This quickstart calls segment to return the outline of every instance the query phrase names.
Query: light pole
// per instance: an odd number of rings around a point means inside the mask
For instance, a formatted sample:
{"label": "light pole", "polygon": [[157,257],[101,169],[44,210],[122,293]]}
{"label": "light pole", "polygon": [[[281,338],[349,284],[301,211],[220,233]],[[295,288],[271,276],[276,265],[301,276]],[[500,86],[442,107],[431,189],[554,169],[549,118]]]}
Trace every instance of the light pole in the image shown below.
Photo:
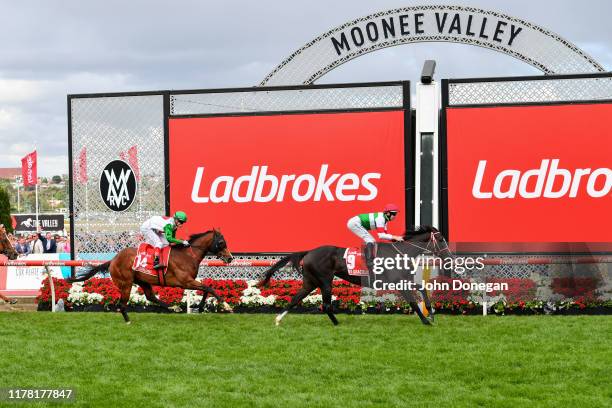
{"label": "light pole", "polygon": [[17,212],[20,213],[20,187],[22,184],[22,176],[15,176],[15,182],[14,184],[17,191]]}

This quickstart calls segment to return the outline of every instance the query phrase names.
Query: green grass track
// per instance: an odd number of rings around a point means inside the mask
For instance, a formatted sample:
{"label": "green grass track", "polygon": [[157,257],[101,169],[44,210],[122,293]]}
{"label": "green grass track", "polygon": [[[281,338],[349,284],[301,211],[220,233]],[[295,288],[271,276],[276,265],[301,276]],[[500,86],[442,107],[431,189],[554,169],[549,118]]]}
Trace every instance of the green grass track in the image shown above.
{"label": "green grass track", "polygon": [[72,403],[20,403],[0,401],[0,406],[129,407],[409,407],[534,407],[612,407],[612,316],[438,316],[435,327],[424,327],[415,316],[389,315],[339,315],[340,325],[335,328],[324,315],[288,315],[279,328],[273,325],[273,315],[251,314],[160,315],[131,313],[133,325],[125,325],[120,315],[109,313],[0,313],[0,388],[12,387],[21,388],[72,387],[76,389],[76,401]]}

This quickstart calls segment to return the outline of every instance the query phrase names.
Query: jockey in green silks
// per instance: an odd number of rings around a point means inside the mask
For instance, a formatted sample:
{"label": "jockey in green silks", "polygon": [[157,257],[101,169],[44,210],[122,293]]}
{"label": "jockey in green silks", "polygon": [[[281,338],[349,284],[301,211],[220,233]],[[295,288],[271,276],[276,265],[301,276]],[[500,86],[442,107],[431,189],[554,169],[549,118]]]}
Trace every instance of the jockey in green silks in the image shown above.
{"label": "jockey in green silks", "polygon": [[363,240],[366,244],[364,253],[368,269],[372,271],[376,241],[369,231],[376,231],[378,239],[384,240],[403,241],[403,237],[391,235],[387,231],[387,223],[395,218],[399,211],[399,207],[394,204],[387,204],[384,208],[383,212],[367,213],[358,215],[349,219],[346,226],[356,235]]}
{"label": "jockey in green silks", "polygon": [[186,240],[180,240],[175,237],[178,228],[187,221],[187,215],[182,211],[176,211],[173,217],[159,216],[154,216],[147,220],[142,224],[140,229],[146,242],[155,248],[154,256],[155,254],[154,269],[157,269],[168,266],[160,263],[160,257],[161,249],[171,243],[176,244],[181,244],[188,247],[190,243]]}

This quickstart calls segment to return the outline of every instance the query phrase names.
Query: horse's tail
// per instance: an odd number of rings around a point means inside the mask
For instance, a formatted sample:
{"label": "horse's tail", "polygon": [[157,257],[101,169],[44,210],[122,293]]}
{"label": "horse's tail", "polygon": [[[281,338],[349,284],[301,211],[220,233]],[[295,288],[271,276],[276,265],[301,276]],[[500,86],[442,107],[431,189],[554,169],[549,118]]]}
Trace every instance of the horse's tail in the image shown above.
{"label": "horse's tail", "polygon": [[66,279],[67,281],[71,283],[78,282],[82,282],[92,277],[99,272],[106,271],[109,269],[111,261],[109,261],[89,269],[86,274],[76,278],[70,278]]}
{"label": "horse's tail", "polygon": [[309,251],[304,251],[302,252],[297,252],[289,255],[282,258],[275,264],[266,271],[264,279],[258,282],[256,286],[259,287],[263,287],[267,285],[275,272],[279,270],[284,266],[291,262],[292,266],[295,270],[299,271],[299,265],[301,261],[304,257]]}

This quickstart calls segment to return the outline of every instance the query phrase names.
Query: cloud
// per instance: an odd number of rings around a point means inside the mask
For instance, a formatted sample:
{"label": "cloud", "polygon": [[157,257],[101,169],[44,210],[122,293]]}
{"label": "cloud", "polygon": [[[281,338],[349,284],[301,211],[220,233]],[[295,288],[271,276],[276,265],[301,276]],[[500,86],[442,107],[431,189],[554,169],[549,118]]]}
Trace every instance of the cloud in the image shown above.
{"label": "cloud", "polygon": [[[182,0],[179,5],[161,0],[94,0],[85,2],[35,2],[4,2],[0,17],[0,37],[8,40],[0,42],[2,61],[0,82],[0,166],[18,166],[20,157],[36,145],[39,150],[42,173],[47,176],[67,171],[67,128],[66,95],[80,93],[186,89],[253,86],[259,83],[275,66],[300,47],[333,27],[374,12],[414,5],[404,0],[337,0],[332,2],[321,0],[283,2],[274,0],[217,2]],[[381,50],[348,62],[321,78],[319,83],[397,80],[418,80],[423,60],[437,59],[436,78],[452,78],[482,76],[537,75],[539,71],[510,57],[489,50],[455,44],[422,43]],[[497,11],[535,23],[558,34],[582,48],[608,69],[612,69],[612,25],[608,24],[612,3],[601,0],[588,1],[588,5],[570,0],[516,0],[512,1],[462,0],[461,4]],[[438,4],[438,0],[420,0],[417,4]]]}

